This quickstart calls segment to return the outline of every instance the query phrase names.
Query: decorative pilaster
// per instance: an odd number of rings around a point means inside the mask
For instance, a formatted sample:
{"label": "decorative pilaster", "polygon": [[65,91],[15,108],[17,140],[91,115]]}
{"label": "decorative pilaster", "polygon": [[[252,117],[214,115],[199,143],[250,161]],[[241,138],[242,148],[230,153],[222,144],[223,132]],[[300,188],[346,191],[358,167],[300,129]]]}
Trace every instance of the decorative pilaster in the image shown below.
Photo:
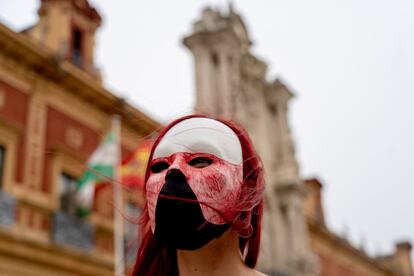
{"label": "decorative pilaster", "polygon": [[45,134],[47,110],[45,101],[40,93],[36,92],[31,95],[28,112],[27,123],[27,127],[25,141],[26,162],[25,165],[25,175],[24,184],[30,189],[39,191],[42,190],[42,185],[43,167],[45,154]]}

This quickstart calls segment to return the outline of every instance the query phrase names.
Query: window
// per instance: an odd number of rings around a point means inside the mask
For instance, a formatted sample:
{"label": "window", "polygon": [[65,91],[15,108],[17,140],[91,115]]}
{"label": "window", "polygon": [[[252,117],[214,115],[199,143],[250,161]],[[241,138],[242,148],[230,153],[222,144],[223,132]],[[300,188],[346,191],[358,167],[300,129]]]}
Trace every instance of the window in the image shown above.
{"label": "window", "polygon": [[0,145],[0,189],[2,188],[3,184],[3,179],[5,163],[5,147],[4,147]]}
{"label": "window", "polygon": [[76,178],[73,177],[63,172],[60,176],[59,186],[60,190],[59,189],[60,201],[60,209],[61,211],[71,215],[76,215],[76,211],[75,198],[77,182]]}
{"label": "window", "polygon": [[78,29],[74,29],[72,33],[72,48],[71,59],[72,63],[79,67],[82,67],[83,65],[82,48],[83,40],[83,36],[82,32]]}

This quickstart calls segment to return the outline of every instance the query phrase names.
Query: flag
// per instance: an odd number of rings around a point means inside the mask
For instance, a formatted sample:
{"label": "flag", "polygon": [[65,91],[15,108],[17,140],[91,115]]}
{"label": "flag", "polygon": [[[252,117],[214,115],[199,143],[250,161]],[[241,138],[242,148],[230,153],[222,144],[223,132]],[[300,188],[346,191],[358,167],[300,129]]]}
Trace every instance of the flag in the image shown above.
{"label": "flag", "polygon": [[77,208],[79,215],[84,216],[88,215],[92,209],[95,189],[95,186],[104,182],[108,182],[108,178],[112,180],[115,176],[116,170],[118,166],[119,150],[119,143],[115,131],[112,129],[106,136],[87,162],[87,166],[88,168],[78,182],[76,192],[76,198]]}
{"label": "flag", "polygon": [[152,140],[145,140],[139,144],[135,151],[128,158],[124,159],[120,168],[120,178],[123,185],[132,188],[143,188],[144,184],[144,180],[148,161],[152,145]]}

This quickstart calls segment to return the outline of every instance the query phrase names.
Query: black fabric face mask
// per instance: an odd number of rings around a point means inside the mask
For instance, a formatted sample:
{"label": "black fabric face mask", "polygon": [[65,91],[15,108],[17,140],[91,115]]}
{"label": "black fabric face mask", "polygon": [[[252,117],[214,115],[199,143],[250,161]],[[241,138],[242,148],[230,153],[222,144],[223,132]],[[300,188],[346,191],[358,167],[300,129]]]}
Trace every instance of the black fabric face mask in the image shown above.
{"label": "black fabric face mask", "polygon": [[[217,225],[207,222],[204,218],[196,196],[188,184],[184,175],[179,169],[172,169],[166,174],[165,182],[158,198],[155,213],[156,228],[155,226],[154,236],[157,241],[177,249],[194,250],[202,247],[212,240],[220,237],[229,228],[229,224]],[[187,202],[175,198],[182,198],[192,200],[196,202]],[[161,197],[166,196],[170,198]]]}

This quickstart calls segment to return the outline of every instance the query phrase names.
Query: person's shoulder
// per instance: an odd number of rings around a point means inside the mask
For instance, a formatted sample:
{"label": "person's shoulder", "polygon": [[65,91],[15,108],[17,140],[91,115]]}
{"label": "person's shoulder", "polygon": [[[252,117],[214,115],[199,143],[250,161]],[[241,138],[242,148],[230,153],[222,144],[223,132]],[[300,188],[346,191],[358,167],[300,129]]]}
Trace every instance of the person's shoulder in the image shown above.
{"label": "person's shoulder", "polygon": [[250,276],[268,276],[268,275],[256,270],[253,269],[250,271],[251,272],[247,274]]}
{"label": "person's shoulder", "polygon": [[261,272],[253,268],[252,268],[245,266],[244,265],[243,271],[239,271],[235,274],[237,275],[241,274],[239,275],[248,276],[268,276],[268,275]]}

